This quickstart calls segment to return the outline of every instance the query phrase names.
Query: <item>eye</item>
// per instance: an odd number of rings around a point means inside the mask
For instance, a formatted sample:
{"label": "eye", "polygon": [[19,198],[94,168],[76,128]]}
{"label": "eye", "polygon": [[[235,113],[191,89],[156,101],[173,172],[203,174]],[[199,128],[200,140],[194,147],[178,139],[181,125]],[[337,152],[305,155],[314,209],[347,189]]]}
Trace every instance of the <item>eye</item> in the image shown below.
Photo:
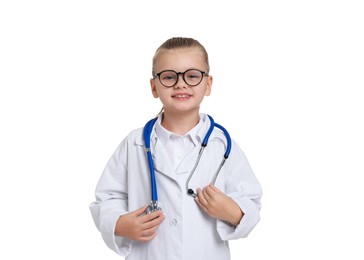
{"label": "eye", "polygon": [[175,78],[175,76],[171,75],[165,75],[165,77],[164,75],[162,79],[165,80],[174,80]]}
{"label": "eye", "polygon": [[187,75],[187,77],[192,79],[197,78],[201,77],[200,76],[196,74],[191,74]]}
{"label": "eye", "polygon": [[200,79],[201,77],[201,72],[196,70],[191,70],[187,72],[185,76],[187,77],[185,78],[192,79]]}
{"label": "eye", "polygon": [[164,81],[171,81],[176,79],[176,73],[169,71],[165,71],[167,72],[163,72],[160,76],[160,79]]}

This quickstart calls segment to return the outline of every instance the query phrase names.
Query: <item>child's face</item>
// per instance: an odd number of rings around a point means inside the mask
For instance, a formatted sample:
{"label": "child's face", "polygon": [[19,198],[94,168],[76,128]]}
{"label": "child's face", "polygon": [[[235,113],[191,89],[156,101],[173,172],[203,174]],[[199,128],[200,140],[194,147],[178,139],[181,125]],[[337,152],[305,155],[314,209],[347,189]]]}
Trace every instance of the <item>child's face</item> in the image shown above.
{"label": "child's face", "polygon": [[[172,87],[168,88],[162,85],[157,77],[150,80],[152,93],[155,98],[160,98],[164,108],[165,112],[173,113],[188,112],[199,112],[199,107],[204,97],[210,95],[212,83],[212,76],[204,76],[200,84],[196,86],[192,87],[186,84],[181,75],[179,75],[177,83]],[[197,48],[178,48],[180,49],[165,50],[161,50],[156,60],[154,68],[156,73],[166,70],[173,70],[176,72],[184,72],[189,69],[196,69],[206,72],[207,66],[202,52]]]}

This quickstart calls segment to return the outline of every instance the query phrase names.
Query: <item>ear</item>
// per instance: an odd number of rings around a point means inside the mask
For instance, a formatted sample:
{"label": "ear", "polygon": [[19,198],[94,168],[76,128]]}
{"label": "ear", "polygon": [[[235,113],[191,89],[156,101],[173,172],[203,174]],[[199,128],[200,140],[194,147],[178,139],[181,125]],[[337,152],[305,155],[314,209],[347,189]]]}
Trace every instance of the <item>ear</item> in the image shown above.
{"label": "ear", "polygon": [[155,79],[150,79],[150,84],[152,93],[154,98],[158,98],[159,97],[157,91],[156,86],[154,80]]}
{"label": "ear", "polygon": [[205,96],[210,96],[212,86],[213,78],[212,76],[208,76],[206,88],[205,92]]}

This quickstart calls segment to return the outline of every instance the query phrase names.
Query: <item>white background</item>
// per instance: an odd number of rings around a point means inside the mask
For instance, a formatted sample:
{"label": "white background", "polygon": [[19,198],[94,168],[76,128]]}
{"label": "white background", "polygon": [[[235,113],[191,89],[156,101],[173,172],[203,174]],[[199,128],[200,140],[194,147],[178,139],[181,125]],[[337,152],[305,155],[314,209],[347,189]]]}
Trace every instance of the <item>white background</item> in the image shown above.
{"label": "white background", "polygon": [[158,112],[161,105],[150,93],[151,59],[157,47],[172,35],[194,37],[204,44],[210,56],[211,73],[214,77],[213,93],[204,101],[201,111],[210,114],[230,131],[231,135],[242,147],[263,187],[261,221],[248,238],[231,242],[232,259],[363,259],[364,209],[363,157],[364,153],[363,95],[364,79],[364,10],[360,1],[281,1],[72,1],[1,1],[0,6],[0,193],[1,197],[0,230],[1,245],[0,259],[121,259],[118,255],[106,248],[93,222],[87,205],[94,200],[94,188],[107,161],[119,143],[129,131],[141,126]]}

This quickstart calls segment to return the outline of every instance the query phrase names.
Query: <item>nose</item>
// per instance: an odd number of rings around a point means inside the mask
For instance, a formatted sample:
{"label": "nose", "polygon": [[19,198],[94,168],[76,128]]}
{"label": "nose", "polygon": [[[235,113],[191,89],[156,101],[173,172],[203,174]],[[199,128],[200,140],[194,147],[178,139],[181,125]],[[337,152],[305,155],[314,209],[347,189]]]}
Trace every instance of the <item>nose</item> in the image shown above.
{"label": "nose", "polygon": [[184,78],[184,73],[182,72],[178,72],[177,75],[177,81],[175,85],[173,87],[174,89],[181,88],[187,88],[188,86],[185,81]]}

